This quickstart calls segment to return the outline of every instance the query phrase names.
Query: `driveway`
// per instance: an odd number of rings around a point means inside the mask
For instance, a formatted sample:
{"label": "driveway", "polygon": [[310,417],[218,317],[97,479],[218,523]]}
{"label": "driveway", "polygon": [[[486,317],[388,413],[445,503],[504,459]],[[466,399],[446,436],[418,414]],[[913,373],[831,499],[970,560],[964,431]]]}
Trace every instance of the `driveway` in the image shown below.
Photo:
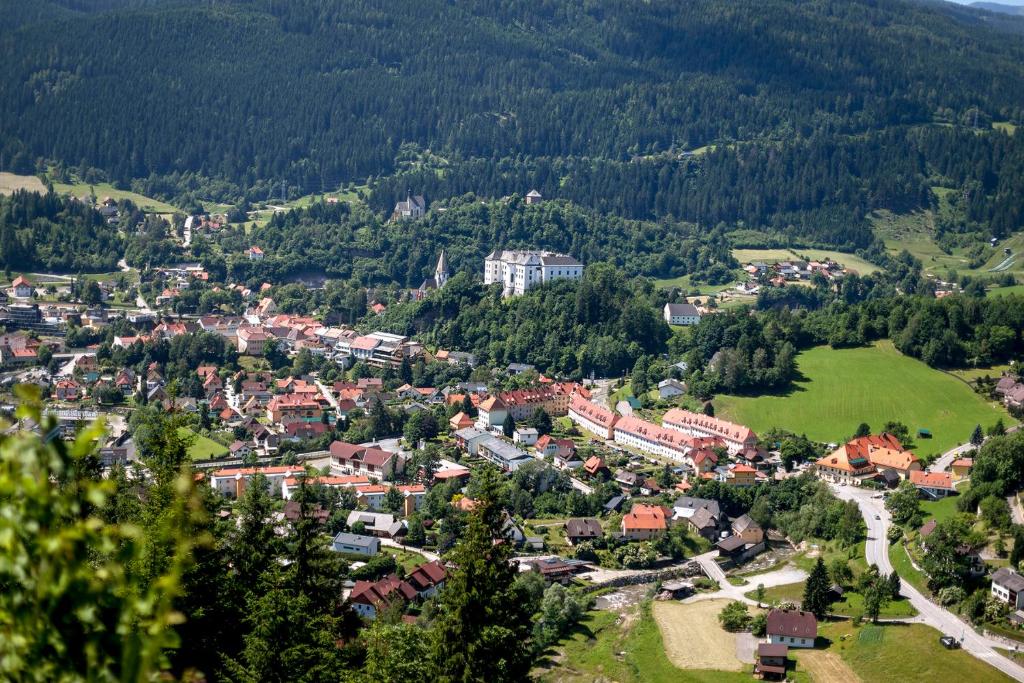
{"label": "driveway", "polygon": [[746,577],[747,583],[741,586],[732,585],[728,580],[724,572],[713,559],[717,556],[717,550],[694,557],[701,565],[707,575],[719,584],[720,590],[713,593],[699,593],[683,601],[692,602],[713,599],[728,599],[737,600],[752,605],[757,605],[756,601],[746,597],[745,593],[755,590],[758,584],[763,584],[766,589],[777,586],[786,585],[803,581],[807,576],[806,572],[792,565],[788,565],[782,568],[762,574]]}
{"label": "driveway", "polygon": [[384,547],[389,547],[417,553],[425,557],[429,561],[437,561],[441,558],[438,554],[416,547],[403,545],[391,539],[385,538],[380,538],[380,545]]}
{"label": "driveway", "polygon": [[[908,598],[919,614],[918,620],[938,630],[943,634],[962,639],[963,650],[1019,681],[1024,681],[1024,668],[997,653],[993,648],[997,646],[1006,647],[999,642],[979,635],[966,623],[950,612],[932,602],[906,581],[901,581],[901,594]],[[856,501],[868,528],[868,536],[865,553],[868,564],[878,566],[881,573],[888,574],[893,571],[888,554],[887,532],[891,522],[890,517],[881,499],[872,498],[872,491],[855,487],[830,485],[840,499]]]}

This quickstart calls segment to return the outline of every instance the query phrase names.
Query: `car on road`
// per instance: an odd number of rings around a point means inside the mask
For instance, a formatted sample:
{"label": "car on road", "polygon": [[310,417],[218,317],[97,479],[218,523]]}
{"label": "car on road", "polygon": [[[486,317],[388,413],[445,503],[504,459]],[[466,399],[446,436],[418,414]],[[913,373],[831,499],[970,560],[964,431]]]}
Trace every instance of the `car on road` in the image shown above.
{"label": "car on road", "polygon": [[958,649],[961,647],[961,643],[955,638],[950,636],[941,636],[939,640],[940,644],[947,649]]}
{"label": "car on road", "polygon": [[875,520],[880,520],[880,515],[877,514],[874,516]]}

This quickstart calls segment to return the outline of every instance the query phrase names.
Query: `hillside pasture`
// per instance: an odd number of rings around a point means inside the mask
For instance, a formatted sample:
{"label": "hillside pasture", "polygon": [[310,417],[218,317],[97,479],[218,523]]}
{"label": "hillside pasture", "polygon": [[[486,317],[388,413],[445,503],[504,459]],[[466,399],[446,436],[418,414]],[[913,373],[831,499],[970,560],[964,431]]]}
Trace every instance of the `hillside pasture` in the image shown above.
{"label": "hillside pasture", "polygon": [[46,193],[46,187],[38,177],[18,175],[7,172],[0,172],[0,194],[4,195],[8,195],[20,190],[27,190],[40,193]]}
{"label": "hillside pasture", "polygon": [[862,275],[877,272],[879,267],[854,254],[831,250],[798,248],[788,249],[781,248],[777,249],[733,249],[732,254],[742,265],[754,261],[759,261],[770,264],[788,260],[821,260],[830,259],[845,267],[856,271]]}
{"label": "hillside pasture", "polygon": [[877,431],[889,420],[903,421],[915,435],[920,428],[931,429],[932,439],[915,439],[918,454],[940,453],[967,440],[975,425],[990,426],[1001,418],[1008,424],[1014,422],[1001,407],[980,397],[964,382],[897,351],[890,341],[881,341],[871,346],[851,349],[814,348],[798,354],[797,364],[800,377],[792,389],[782,394],[756,396],[719,396],[714,401],[716,413],[721,417],[744,424],[760,433],[777,426],[819,441],[839,443],[848,438],[863,421]]}

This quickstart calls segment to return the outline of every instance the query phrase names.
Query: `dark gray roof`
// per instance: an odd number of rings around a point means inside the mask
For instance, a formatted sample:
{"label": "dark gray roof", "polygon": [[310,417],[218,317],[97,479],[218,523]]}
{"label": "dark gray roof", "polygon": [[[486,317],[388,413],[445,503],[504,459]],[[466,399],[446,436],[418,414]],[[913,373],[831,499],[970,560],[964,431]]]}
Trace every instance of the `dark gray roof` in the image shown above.
{"label": "dark gray roof", "polygon": [[744,514],[733,521],[732,527],[736,533],[741,533],[746,530],[751,529],[760,529],[760,527],[748,514]]}
{"label": "dark gray roof", "polygon": [[729,536],[717,543],[716,546],[719,550],[730,552],[740,549],[746,545],[745,541],[738,536]]}
{"label": "dark gray roof", "polygon": [[671,304],[667,304],[669,314],[673,316],[696,316],[700,314],[695,305],[689,303],[677,304],[669,303]]}
{"label": "dark gray roof", "polygon": [[566,524],[566,535],[571,538],[599,538],[603,536],[603,530],[599,521],[593,518],[582,518],[578,519],[570,519]]}
{"label": "dark gray roof", "polygon": [[1015,592],[1019,592],[1024,591],[1024,577],[1011,569],[1002,566],[992,575],[992,582]]}
{"label": "dark gray roof", "polygon": [[340,532],[335,536],[334,541],[336,543],[355,546],[367,547],[373,544],[376,539],[371,536]]}
{"label": "dark gray roof", "polygon": [[695,497],[684,496],[677,499],[673,505],[674,508],[691,509],[695,511],[701,508],[708,508],[713,516],[717,517],[721,517],[720,507],[718,501],[711,499],[706,499]]}

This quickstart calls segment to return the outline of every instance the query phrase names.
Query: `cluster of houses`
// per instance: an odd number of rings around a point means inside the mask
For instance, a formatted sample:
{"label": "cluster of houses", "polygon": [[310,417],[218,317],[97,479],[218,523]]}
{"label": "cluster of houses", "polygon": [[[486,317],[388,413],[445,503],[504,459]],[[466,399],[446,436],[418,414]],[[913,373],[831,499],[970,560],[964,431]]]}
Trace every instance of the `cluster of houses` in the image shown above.
{"label": "cluster of houses", "polygon": [[917,456],[904,448],[896,437],[887,433],[856,438],[840,446],[831,453],[817,460],[814,465],[815,471],[820,478],[837,484],[858,485],[866,481],[873,481],[888,487],[893,487],[903,480],[909,480],[927,497],[935,499],[955,493],[955,484],[966,476],[972,464],[969,458],[957,460],[952,472],[930,472],[925,470]]}
{"label": "cluster of houses", "polygon": [[770,264],[760,261],[755,261],[744,265],[743,270],[749,275],[751,279],[761,281],[765,280],[776,286],[782,286],[788,281],[809,280],[816,272],[830,280],[839,280],[849,272],[840,264],[830,259],[808,261],[796,259],[794,260],[785,260]]}

